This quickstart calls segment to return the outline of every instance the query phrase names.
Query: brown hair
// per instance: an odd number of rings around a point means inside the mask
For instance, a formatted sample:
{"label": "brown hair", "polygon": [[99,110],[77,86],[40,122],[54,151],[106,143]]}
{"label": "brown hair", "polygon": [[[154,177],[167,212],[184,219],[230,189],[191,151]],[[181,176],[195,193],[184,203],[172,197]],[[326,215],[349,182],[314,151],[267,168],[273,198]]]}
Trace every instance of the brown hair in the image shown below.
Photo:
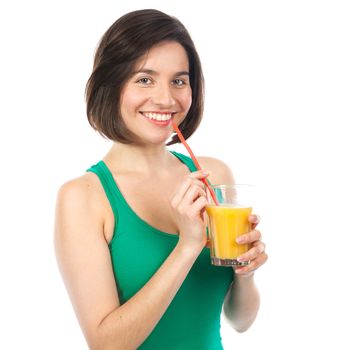
{"label": "brown hair", "polygon": [[[175,41],[183,46],[187,54],[189,62],[190,82],[192,93],[192,103],[185,120],[178,126],[186,139],[192,135],[199,125],[202,118],[204,98],[204,80],[199,57],[192,40],[188,32],[181,22],[177,19],[157,10],[147,9],[149,10],[140,10],[128,13],[118,19],[106,32],[102,37],[95,53],[93,71],[87,83],[85,92],[87,107],[87,115],[90,125],[103,136],[111,140],[126,143],[133,143],[138,137],[128,130],[120,115],[120,95],[125,84],[131,75],[137,60],[141,57],[155,45],[164,41]],[[180,142],[176,134],[166,145],[174,144]]]}

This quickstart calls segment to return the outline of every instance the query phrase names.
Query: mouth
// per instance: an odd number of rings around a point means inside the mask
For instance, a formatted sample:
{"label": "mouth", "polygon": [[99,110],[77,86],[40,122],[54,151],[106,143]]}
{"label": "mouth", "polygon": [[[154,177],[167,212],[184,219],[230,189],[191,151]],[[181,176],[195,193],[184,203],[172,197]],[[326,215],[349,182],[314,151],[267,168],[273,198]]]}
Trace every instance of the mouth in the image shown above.
{"label": "mouth", "polygon": [[147,120],[156,125],[161,126],[166,126],[170,124],[172,119],[176,113],[174,112],[141,112],[139,113],[147,119]]}

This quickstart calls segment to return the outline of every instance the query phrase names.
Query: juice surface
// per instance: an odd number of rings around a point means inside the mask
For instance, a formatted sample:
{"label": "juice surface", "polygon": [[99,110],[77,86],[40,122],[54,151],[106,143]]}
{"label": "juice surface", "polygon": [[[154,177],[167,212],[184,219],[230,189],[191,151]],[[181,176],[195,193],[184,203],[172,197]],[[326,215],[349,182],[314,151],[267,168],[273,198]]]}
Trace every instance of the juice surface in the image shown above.
{"label": "juice surface", "polygon": [[209,217],[209,229],[211,245],[211,255],[221,259],[234,259],[249,249],[249,245],[247,244],[242,245],[236,243],[236,237],[250,231],[251,229],[251,225],[248,220],[248,218],[252,211],[252,207],[241,207],[219,206],[207,206],[206,211]]}

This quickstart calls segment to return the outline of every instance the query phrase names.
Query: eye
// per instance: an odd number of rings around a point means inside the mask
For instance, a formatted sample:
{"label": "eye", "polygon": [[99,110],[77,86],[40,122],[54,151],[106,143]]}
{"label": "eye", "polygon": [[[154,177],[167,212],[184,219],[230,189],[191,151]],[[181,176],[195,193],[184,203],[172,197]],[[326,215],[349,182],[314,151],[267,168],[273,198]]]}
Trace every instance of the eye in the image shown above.
{"label": "eye", "polygon": [[180,79],[174,79],[173,84],[180,87],[185,85],[186,83],[184,80]]}
{"label": "eye", "polygon": [[139,83],[143,85],[147,85],[151,84],[151,79],[146,77],[142,77],[144,78],[139,78],[141,79],[137,80],[137,83]]}

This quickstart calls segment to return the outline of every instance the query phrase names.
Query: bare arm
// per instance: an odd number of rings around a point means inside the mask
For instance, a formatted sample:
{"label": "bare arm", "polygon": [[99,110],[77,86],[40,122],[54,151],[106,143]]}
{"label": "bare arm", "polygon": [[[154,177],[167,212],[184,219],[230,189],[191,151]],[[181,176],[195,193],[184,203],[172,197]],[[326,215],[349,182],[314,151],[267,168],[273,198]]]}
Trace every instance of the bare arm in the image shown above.
{"label": "bare arm", "polygon": [[179,243],[156,273],[143,288],[124,304],[114,310],[102,320],[98,328],[98,345],[95,349],[136,349],[147,338],[166,310],[182,284],[199,253],[191,251],[187,249]]}
{"label": "bare arm", "polygon": [[55,242],[56,254],[60,269],[77,316],[90,348],[99,350],[118,349],[136,349],[147,338],[166,310],[186,277],[189,271],[205,244],[205,236],[204,223],[200,213],[207,203],[202,185],[197,179],[204,176],[199,173],[192,173],[183,183],[174,197],[172,204],[179,227],[180,237],[179,242],[172,252],[155,274],[140,291],[124,304],[120,306],[114,278],[108,246],[103,233],[103,221],[96,203],[94,186],[91,182],[79,179],[65,185],[60,190],[57,201],[55,236]]}
{"label": "bare arm", "polygon": [[255,319],[259,310],[260,302],[259,294],[254,282],[254,275],[252,274],[248,276],[236,276],[230,287],[225,299],[223,309],[225,317],[229,324],[238,332],[244,332],[251,326]]}
{"label": "bare arm", "polygon": [[[246,261],[251,260],[249,266],[234,270],[235,275],[234,280],[227,293],[224,303],[223,309],[224,315],[229,324],[238,332],[246,331],[253,323],[257,315],[260,304],[260,298],[258,290],[254,282],[254,271],[267,260],[267,254],[264,252],[265,246],[260,240],[262,235],[255,228],[259,220],[255,215],[250,215],[253,231],[241,237],[245,240],[241,244],[248,243],[252,244],[252,249],[242,256]],[[209,179],[215,184],[234,184],[235,182],[231,169],[226,164],[219,160],[208,157],[200,157],[200,164],[211,172],[213,176]]]}
{"label": "bare arm", "polygon": [[240,332],[246,331],[251,326],[255,319],[259,310],[260,302],[259,293],[254,282],[254,271],[264,264],[268,258],[265,252],[265,245],[261,240],[261,232],[255,229],[255,228],[259,221],[259,217],[255,215],[250,215],[249,219],[252,225],[252,230],[240,237],[242,244],[248,243],[251,247],[248,252],[245,253],[238,257],[242,261],[251,261],[248,265],[243,267],[235,268],[235,278],[226,296],[223,309],[226,318],[233,328]]}

